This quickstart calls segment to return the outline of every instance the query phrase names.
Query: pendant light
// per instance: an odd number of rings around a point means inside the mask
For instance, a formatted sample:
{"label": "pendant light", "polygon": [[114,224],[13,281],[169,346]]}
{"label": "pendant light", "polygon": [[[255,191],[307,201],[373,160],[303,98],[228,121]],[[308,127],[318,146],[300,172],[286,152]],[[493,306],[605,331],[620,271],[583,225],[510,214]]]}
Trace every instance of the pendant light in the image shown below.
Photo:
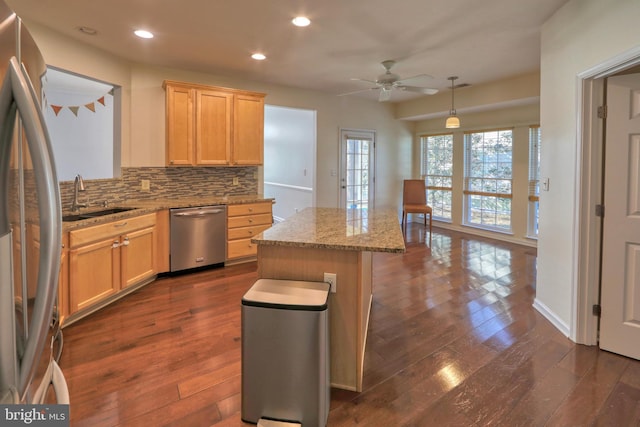
{"label": "pendant light", "polygon": [[460,121],[456,114],[456,111],[454,107],[454,81],[459,78],[456,76],[452,76],[447,78],[451,81],[451,90],[452,98],[451,109],[448,117],[446,121],[446,128],[460,128]]}

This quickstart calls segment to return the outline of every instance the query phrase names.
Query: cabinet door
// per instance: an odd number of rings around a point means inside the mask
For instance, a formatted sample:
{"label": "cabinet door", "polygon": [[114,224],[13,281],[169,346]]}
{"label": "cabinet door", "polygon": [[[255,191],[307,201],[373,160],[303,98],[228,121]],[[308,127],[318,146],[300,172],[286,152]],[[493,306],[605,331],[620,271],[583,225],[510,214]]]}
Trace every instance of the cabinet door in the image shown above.
{"label": "cabinet door", "polygon": [[116,237],[76,248],[69,251],[69,273],[70,303],[69,307],[70,315],[105,298],[116,293],[120,287],[120,242]]}
{"label": "cabinet door", "polygon": [[156,230],[155,226],[128,233],[121,238],[121,267],[122,279],[121,277],[122,288],[138,283],[155,275],[157,270],[155,265],[156,261],[154,243],[156,238],[155,234]]}
{"label": "cabinet door", "polygon": [[264,98],[260,96],[256,96],[241,94],[236,94],[235,98],[234,113],[234,131],[232,157],[232,164],[237,165],[263,165],[264,128]]}
{"label": "cabinet door", "polygon": [[166,86],[166,100],[167,104],[166,113],[166,137],[167,141],[166,154],[168,165],[194,165],[194,160],[193,151],[194,141],[193,137],[194,132],[193,95],[194,90],[178,86]]}
{"label": "cabinet door", "polygon": [[233,104],[233,94],[217,91],[201,90],[197,90],[196,135],[196,163],[202,165],[226,165],[230,163],[231,143],[231,115]]}

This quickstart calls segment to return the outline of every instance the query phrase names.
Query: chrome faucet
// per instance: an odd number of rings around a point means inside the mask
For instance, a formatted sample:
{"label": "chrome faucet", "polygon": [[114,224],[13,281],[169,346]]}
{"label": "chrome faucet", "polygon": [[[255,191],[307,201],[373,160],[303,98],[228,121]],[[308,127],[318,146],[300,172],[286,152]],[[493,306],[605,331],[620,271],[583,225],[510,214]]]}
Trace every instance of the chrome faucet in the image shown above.
{"label": "chrome faucet", "polygon": [[74,196],[71,209],[73,211],[79,210],[79,208],[88,206],[86,204],[82,204],[78,202],[78,191],[85,191],[84,181],[81,175],[77,174],[74,181]]}

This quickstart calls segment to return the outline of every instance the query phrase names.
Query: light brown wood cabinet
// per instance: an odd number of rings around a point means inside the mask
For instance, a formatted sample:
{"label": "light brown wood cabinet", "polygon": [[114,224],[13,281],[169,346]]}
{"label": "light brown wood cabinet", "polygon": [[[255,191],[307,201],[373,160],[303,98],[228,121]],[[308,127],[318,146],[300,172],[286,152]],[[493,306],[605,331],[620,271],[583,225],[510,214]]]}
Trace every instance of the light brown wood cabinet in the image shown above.
{"label": "light brown wood cabinet", "polygon": [[153,277],[156,273],[156,214],[153,213],[89,227],[69,232],[69,302],[69,315],[96,305],[128,287]]}
{"label": "light brown wood cabinet", "polygon": [[225,88],[207,86],[171,81],[165,81],[163,85],[166,92],[166,164],[172,166],[184,166],[201,165],[205,166],[226,165],[262,165],[264,148],[264,100],[265,94]]}
{"label": "light brown wood cabinet", "polygon": [[272,201],[255,203],[231,205],[227,206],[227,260],[235,260],[250,257],[255,257],[257,253],[257,246],[250,241],[252,237],[270,227],[273,221],[272,216]]}

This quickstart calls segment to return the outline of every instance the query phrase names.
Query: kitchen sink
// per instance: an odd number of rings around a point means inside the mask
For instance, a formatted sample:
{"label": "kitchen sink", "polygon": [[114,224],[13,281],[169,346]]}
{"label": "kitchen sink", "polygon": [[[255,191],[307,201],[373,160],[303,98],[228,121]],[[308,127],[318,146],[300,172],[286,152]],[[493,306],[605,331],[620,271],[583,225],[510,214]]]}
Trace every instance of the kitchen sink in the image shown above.
{"label": "kitchen sink", "polygon": [[132,210],[137,208],[111,208],[102,210],[99,211],[82,213],[80,214],[76,214],[66,215],[62,217],[62,221],[65,222],[79,221],[80,220],[93,218],[124,212]]}

